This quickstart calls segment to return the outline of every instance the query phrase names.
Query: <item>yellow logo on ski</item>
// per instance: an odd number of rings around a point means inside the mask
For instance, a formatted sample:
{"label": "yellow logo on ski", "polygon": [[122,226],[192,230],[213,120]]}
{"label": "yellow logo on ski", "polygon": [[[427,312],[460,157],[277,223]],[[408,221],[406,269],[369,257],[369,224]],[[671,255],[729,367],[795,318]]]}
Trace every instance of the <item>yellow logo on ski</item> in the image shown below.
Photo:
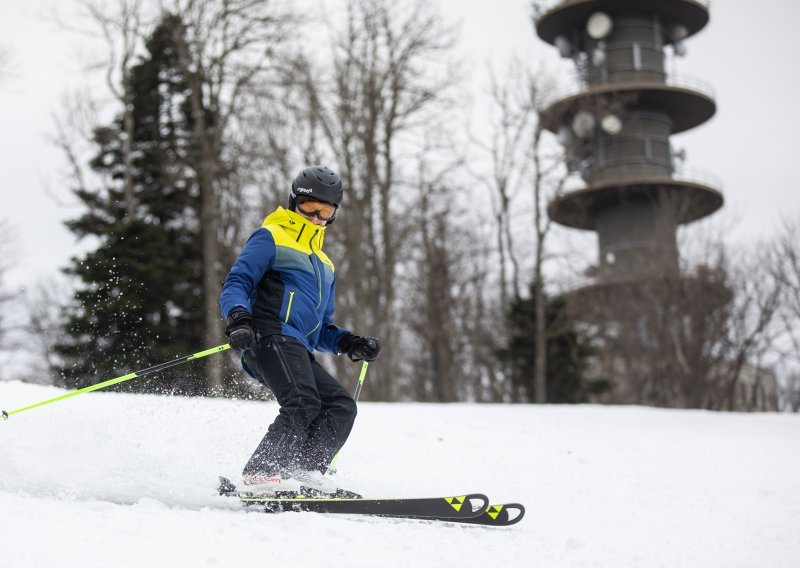
{"label": "yellow logo on ski", "polygon": [[444,498],[458,513],[465,502],[466,496],[460,496],[458,497]]}
{"label": "yellow logo on ski", "polygon": [[502,511],[503,507],[502,505],[498,506],[490,506],[486,511],[489,516],[494,520],[496,520],[496,519],[500,513]]}

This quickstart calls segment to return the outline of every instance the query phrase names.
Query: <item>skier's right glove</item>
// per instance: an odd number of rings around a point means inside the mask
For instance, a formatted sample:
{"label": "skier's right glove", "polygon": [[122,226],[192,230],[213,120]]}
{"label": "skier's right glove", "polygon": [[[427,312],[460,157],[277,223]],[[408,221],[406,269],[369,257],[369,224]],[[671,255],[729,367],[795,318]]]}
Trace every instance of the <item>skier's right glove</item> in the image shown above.
{"label": "skier's right glove", "polygon": [[254,353],[257,349],[260,337],[258,333],[253,327],[250,313],[243,309],[235,309],[229,313],[227,320],[228,324],[225,331],[227,337],[232,348],[238,351],[242,351],[249,350]]}
{"label": "skier's right glove", "polygon": [[346,333],[341,339],[339,343],[339,353],[347,353],[350,359],[355,362],[363,360],[370,362],[375,361],[379,356],[381,349],[380,343],[378,339],[373,337],[363,337],[350,333]]}

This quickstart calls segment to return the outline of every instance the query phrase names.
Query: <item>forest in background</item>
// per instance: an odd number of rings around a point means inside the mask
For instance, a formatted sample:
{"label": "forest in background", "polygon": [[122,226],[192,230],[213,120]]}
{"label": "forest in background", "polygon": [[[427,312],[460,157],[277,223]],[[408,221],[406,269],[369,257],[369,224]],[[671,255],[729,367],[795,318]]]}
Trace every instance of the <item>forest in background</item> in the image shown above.
{"label": "forest in background", "polygon": [[[0,303],[25,306],[26,317],[16,321],[0,316],[0,351],[32,350],[38,363],[27,376],[69,387],[80,387],[224,342],[217,300],[222,280],[246,238],[277,205],[286,205],[291,180],[304,165],[323,162],[342,175],[346,199],[325,244],[338,272],[337,322],[355,331],[380,337],[385,347],[380,362],[372,366],[365,400],[521,402],[614,402],[619,375],[638,380],[634,403],[727,410],[762,408],[756,399],[741,398],[741,385],[777,380],[782,408],[800,410],[800,332],[800,261],[796,249],[800,223],[787,221],[774,240],[733,251],[722,244],[722,234],[683,233],[683,267],[729,289],[730,299],[723,308],[710,310],[701,294],[687,298],[667,282],[639,301],[649,326],[648,354],[635,369],[621,369],[618,359],[600,364],[612,344],[616,353],[643,349],[639,336],[620,346],[623,338],[612,326],[589,326],[567,308],[565,295],[589,267],[580,254],[560,245],[546,216],[546,204],[569,184],[558,144],[538,126],[537,113],[559,89],[557,79],[520,60],[492,73],[491,90],[481,105],[488,120],[476,130],[465,115],[465,63],[456,57],[457,32],[431,3],[351,0],[337,19],[316,18],[273,0],[124,0],[108,3],[81,0],[85,24],[100,37],[106,49],[86,65],[103,77],[106,91],[67,93],[52,132],[70,173],[63,180],[83,206],[81,215],[67,222],[74,236],[97,245],[63,267],[69,291],[60,283],[44,283],[22,295],[3,290]],[[128,389],[177,394],[264,396],[242,373],[233,357],[219,357],[125,385]],[[355,370],[345,358],[330,359],[343,383]],[[10,231],[1,225],[3,247],[14,247]],[[682,364],[665,368],[667,358]]]}

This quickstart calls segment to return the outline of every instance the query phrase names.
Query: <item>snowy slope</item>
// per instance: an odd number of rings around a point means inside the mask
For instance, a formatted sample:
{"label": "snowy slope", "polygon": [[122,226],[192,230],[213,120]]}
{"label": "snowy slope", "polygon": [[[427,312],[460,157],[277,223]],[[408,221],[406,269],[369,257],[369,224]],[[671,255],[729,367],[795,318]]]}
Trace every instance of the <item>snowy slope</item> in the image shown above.
{"label": "snowy slope", "polygon": [[[362,403],[353,435],[341,456],[339,478],[342,484],[371,496],[427,496],[482,491],[499,501],[522,501],[528,514],[520,524],[502,529],[302,513],[267,515],[238,511],[235,503],[214,495],[217,474],[236,476],[278,409],[271,403],[112,394],[97,392],[20,414],[0,424],[0,565],[12,567],[45,566],[71,567],[328,566],[533,566],[800,567],[800,416],[727,414],[628,407],[381,404]],[[9,410],[61,393],[58,389],[0,381],[0,407]]]}

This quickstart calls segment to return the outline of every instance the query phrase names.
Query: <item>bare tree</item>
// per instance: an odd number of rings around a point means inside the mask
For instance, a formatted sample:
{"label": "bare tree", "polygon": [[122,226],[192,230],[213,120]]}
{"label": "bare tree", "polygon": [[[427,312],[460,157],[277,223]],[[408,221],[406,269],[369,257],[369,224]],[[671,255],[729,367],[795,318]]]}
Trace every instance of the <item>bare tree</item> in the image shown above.
{"label": "bare tree", "polygon": [[[526,68],[518,58],[509,64],[505,79],[501,82],[491,70],[491,101],[490,110],[493,115],[489,140],[485,143],[478,137],[473,138],[474,143],[491,157],[491,173],[487,176],[476,175],[488,189],[491,196],[496,230],[496,244],[499,257],[499,288],[501,305],[508,305],[508,294],[515,298],[520,297],[520,269],[512,233],[511,204],[515,204],[515,210],[520,210],[519,201],[525,197],[525,174],[531,170],[527,165],[531,135],[536,129],[536,101],[531,98],[529,89],[533,77],[528,74],[520,81],[520,69]],[[508,276],[509,264],[512,272]]]}
{"label": "bare tree", "polygon": [[800,252],[797,244],[800,237],[800,222],[797,217],[783,219],[769,258],[770,275],[782,285],[783,294],[779,316],[782,330],[781,339],[776,343],[782,347],[783,365],[786,371],[783,377],[782,391],[784,406],[794,412],[800,411],[800,373],[797,368],[800,363]]}
{"label": "bare tree", "polygon": [[773,352],[773,346],[780,333],[777,326],[783,292],[781,283],[770,277],[761,262],[761,251],[756,251],[754,258],[737,264],[731,279],[733,298],[722,313],[725,323],[716,330],[718,345],[715,355],[716,390],[714,400],[709,400],[709,406],[719,409],[734,410],[738,407],[745,410],[755,409],[746,401],[742,404],[737,398],[737,390],[742,385],[747,367],[758,370],[766,364],[765,358]]}
{"label": "bare tree", "polygon": [[61,386],[65,386],[56,372],[62,362],[58,359],[54,346],[63,340],[64,329],[63,324],[63,306],[68,304],[70,287],[65,281],[53,279],[49,281],[40,283],[25,292],[24,301],[28,315],[28,324],[25,331],[25,340],[33,358],[29,373],[29,380],[34,383],[45,384],[57,384]]}
{"label": "bare tree", "polygon": [[[233,164],[240,163],[235,153],[229,153],[228,142],[233,138],[242,115],[248,89],[259,87],[276,65],[277,52],[287,36],[285,27],[294,20],[279,9],[273,0],[173,0],[166,3],[172,13],[179,15],[185,28],[176,30],[175,39],[183,74],[187,77],[194,128],[194,138],[198,148],[195,171],[201,200],[199,217],[202,231],[204,308],[206,344],[212,345],[218,342],[223,330],[222,322],[218,315],[218,299],[221,288],[222,272],[231,260],[222,258],[223,248],[220,243],[226,232],[221,223],[221,212],[230,200],[230,194],[242,189],[232,185],[226,175]],[[217,366],[208,366],[207,382],[212,390],[222,389],[222,369]]]}
{"label": "bare tree", "polygon": [[90,151],[88,147],[93,139],[93,133],[100,123],[98,116],[99,110],[96,103],[88,93],[75,92],[63,95],[61,105],[62,111],[53,115],[55,130],[49,141],[62,152],[67,162],[67,170],[65,174],[77,190],[88,191],[91,172],[89,172],[84,158]]}
{"label": "bare tree", "polygon": [[[528,198],[532,195],[534,239],[533,286],[536,326],[535,349],[535,367],[532,371],[532,389],[536,402],[544,403],[547,399],[546,385],[547,365],[545,308],[545,285],[543,273],[547,235],[551,224],[545,212],[547,202],[561,192],[566,178],[560,154],[551,151],[543,141],[543,130],[538,121],[538,115],[554,88],[554,81],[544,72],[522,71],[526,67],[518,59],[509,64],[506,76],[502,82],[492,75],[491,101],[494,117],[491,127],[490,143],[475,143],[491,156],[491,176],[482,180],[493,197],[493,202],[499,270],[500,303],[507,308],[510,304],[508,293],[515,299],[521,298],[519,252],[514,241],[512,227],[518,224],[526,225],[516,213],[527,210],[520,203],[530,204]],[[511,269],[511,277],[507,276],[507,264]]]}
{"label": "bare tree", "polygon": [[402,327],[398,319],[398,270],[410,257],[412,249],[409,237],[420,226],[411,211],[418,190],[409,183],[415,166],[406,154],[441,104],[453,81],[452,69],[445,57],[452,46],[450,31],[444,28],[427,3],[419,0],[410,5],[388,1],[351,0],[348,4],[346,28],[338,32],[331,64],[317,67],[302,57],[292,70],[293,76],[302,78],[297,84],[298,111],[306,117],[318,143],[308,146],[309,155],[331,158],[348,184],[347,205],[336,225],[338,254],[337,280],[347,284],[339,288],[339,316],[354,329],[377,334],[388,347],[373,375],[375,388],[369,391],[377,398],[395,399],[400,366],[398,343]]}
{"label": "bare tree", "polygon": [[610,308],[615,315],[614,321],[603,321],[600,334],[603,346],[604,375],[617,378],[617,388],[610,400],[615,402],[723,410],[762,410],[775,408],[774,376],[767,368],[778,333],[776,325],[781,293],[781,285],[767,275],[761,261],[762,252],[758,251],[751,256],[743,255],[733,263],[722,253],[694,273],[668,274],[617,284],[606,289],[606,296],[594,315],[599,322]]}
{"label": "bare tree", "polygon": [[[134,135],[133,105],[130,76],[135,57],[142,47],[142,41],[151,28],[154,10],[152,4],[146,0],[120,0],[110,3],[103,0],[79,0],[78,4],[82,12],[81,17],[86,23],[81,23],[77,31],[93,38],[98,35],[105,49],[92,50],[88,69],[103,72],[107,89],[122,110],[121,114],[123,135],[121,139],[120,149],[123,167],[123,191],[125,202],[126,220],[133,220],[136,215],[136,203],[133,182],[133,159],[131,147]],[[83,94],[85,105],[92,106],[96,104],[87,94]],[[68,114],[60,121],[65,123],[71,120]],[[63,139],[63,133],[58,136]]]}
{"label": "bare tree", "polygon": [[[415,209],[419,228],[411,238],[414,243],[412,257],[406,270],[401,270],[400,279],[403,295],[402,319],[407,323],[411,335],[408,362],[411,366],[405,374],[407,387],[405,394],[416,400],[444,402],[458,400],[462,394],[462,384],[467,377],[464,371],[470,367],[462,358],[464,337],[456,313],[460,298],[458,292],[463,280],[471,271],[464,264],[462,255],[469,254],[468,250],[455,251],[451,244],[459,235],[459,226],[452,220],[467,218],[472,214],[457,197],[465,191],[458,184],[458,171],[464,163],[457,157],[436,171],[432,168],[433,156],[445,150],[426,143],[419,149],[417,185],[420,191]],[[471,246],[464,242],[466,250]]]}
{"label": "bare tree", "polygon": [[[547,149],[542,140],[543,129],[538,122],[533,135],[530,154],[533,165],[533,198],[535,245],[535,253],[533,283],[535,314],[535,366],[533,379],[535,398],[535,402],[544,404],[547,400],[547,347],[548,333],[558,333],[556,329],[548,331],[546,327],[546,295],[544,271],[544,264],[546,260],[546,240],[550,230],[551,222],[545,212],[548,201],[553,200],[563,192],[567,177],[560,158]],[[539,113],[542,109],[542,93],[546,91],[533,79],[529,84],[531,99]]]}
{"label": "bare tree", "polygon": [[792,412],[796,413],[800,412],[800,373],[791,371],[785,379],[783,387],[784,408]]}
{"label": "bare tree", "polygon": [[783,285],[784,294],[781,313],[781,318],[790,347],[790,351],[786,354],[796,363],[800,363],[800,251],[797,246],[800,241],[800,221],[787,219],[783,223],[772,252],[770,264],[772,276]]}
{"label": "bare tree", "polygon": [[[453,307],[455,312],[456,327],[463,338],[459,350],[462,360],[467,366],[463,373],[463,382],[459,394],[460,400],[487,402],[511,402],[515,400],[511,378],[498,360],[497,350],[506,338],[506,310],[499,304],[497,296],[493,293],[496,268],[492,259],[492,251],[487,248],[478,246],[471,252],[472,268],[470,273],[461,276],[459,284],[453,296],[458,298]],[[476,243],[488,242],[488,233],[485,240],[477,230]]]}

